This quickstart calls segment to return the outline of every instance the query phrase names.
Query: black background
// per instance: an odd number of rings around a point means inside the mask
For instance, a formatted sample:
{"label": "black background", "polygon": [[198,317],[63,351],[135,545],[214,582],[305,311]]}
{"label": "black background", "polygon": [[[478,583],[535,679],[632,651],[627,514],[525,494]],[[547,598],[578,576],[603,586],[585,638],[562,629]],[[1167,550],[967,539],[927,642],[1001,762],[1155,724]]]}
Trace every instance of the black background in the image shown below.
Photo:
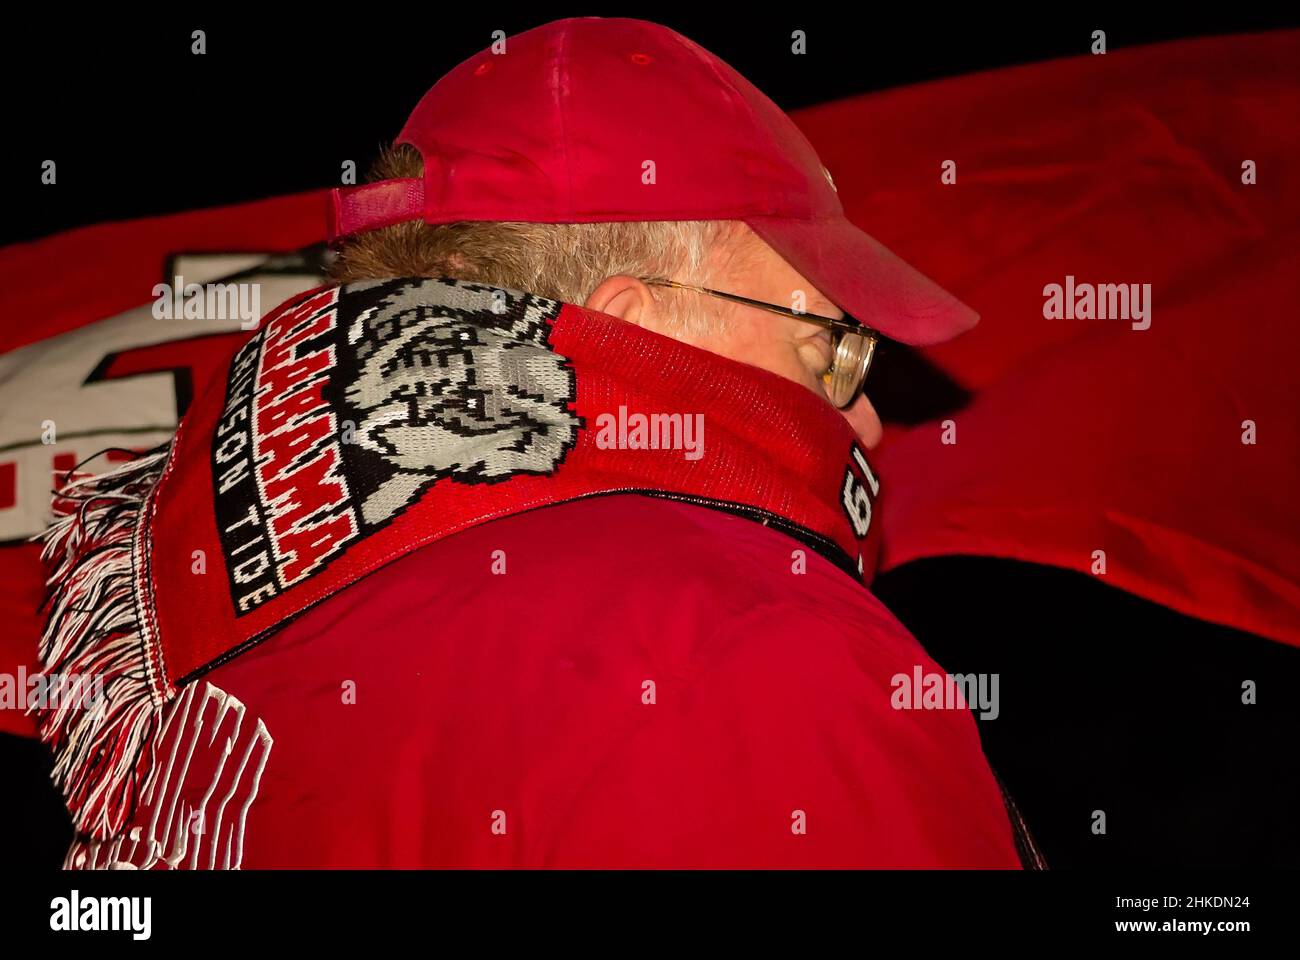
{"label": "black background", "polygon": [[[10,192],[0,222],[0,244],[30,239],[78,225],[242,201],[337,184],[341,161],[354,159],[362,173],[380,145],[391,140],[422,93],[447,69],[489,43],[493,29],[511,34],[561,16],[594,12],[645,17],[677,28],[727,60],[787,109],[912,82],[1087,52],[1092,29],[1105,29],[1110,50],[1180,37],[1277,28],[1297,22],[1238,6],[1217,12],[1063,11],[951,13],[918,4],[914,13],[730,7],[725,14],[657,4],[599,10],[531,6],[522,11],[464,5],[301,7],[307,15],[261,11],[254,17],[121,12],[96,19],[55,14],[8,26],[0,62],[6,117],[0,176]],[[979,724],[987,752],[1018,801],[1051,866],[1295,865],[1300,859],[1300,750],[1300,651],[1177,615],[1081,575],[1006,561],[951,557],[912,564],[879,579],[875,590],[951,672],[999,672],[1003,697],[1001,717]],[[58,865],[68,839],[67,817],[45,779],[49,763],[39,745],[0,735],[0,812],[11,830],[4,846],[14,865]],[[908,384],[875,383],[886,419],[912,420],[920,400],[920,369]],[[790,31],[807,31],[809,55],[789,56]],[[1098,838],[1090,830],[1092,810],[1107,810],[1108,834]],[[41,161],[58,162],[58,186],[40,184]],[[1259,705],[1240,705],[1241,682],[1259,684]],[[190,31],[207,31],[207,55],[190,54]]]}

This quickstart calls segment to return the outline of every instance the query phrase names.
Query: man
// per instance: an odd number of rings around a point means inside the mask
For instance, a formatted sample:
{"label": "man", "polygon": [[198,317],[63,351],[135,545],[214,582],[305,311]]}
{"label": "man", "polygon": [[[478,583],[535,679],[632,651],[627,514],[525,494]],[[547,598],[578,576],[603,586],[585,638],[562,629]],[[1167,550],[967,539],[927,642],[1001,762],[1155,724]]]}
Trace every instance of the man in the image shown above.
{"label": "man", "polygon": [[879,335],[919,344],[950,338],[976,322],[972,313],[844,220],[830,177],[787,116],[726,65],[676,33],[641,21],[584,19],[547,24],[466,61],[426,94],[371,184],[332,195],[337,285],[306,293],[279,307],[232,359],[227,379],[196,401],[167,448],[62,491],[63,514],[46,537],[53,598],[42,653],[47,673],[106,675],[106,701],[96,710],[51,709],[41,720],[79,836],[67,862],[74,867],[513,866],[1016,866],[1017,840],[965,705],[915,711],[896,696],[899,680],[943,673],[866,589],[875,559],[879,483],[864,454],[881,430],[862,388]]}

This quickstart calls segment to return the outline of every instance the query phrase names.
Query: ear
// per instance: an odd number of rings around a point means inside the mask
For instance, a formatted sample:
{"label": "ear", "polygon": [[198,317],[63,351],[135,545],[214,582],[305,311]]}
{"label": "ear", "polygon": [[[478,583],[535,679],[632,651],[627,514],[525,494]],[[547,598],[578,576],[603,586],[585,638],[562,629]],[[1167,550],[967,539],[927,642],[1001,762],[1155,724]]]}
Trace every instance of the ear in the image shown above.
{"label": "ear", "polygon": [[661,325],[656,302],[647,285],[637,278],[626,275],[614,275],[603,280],[588,297],[583,306],[588,309],[608,314],[656,332],[661,332]]}

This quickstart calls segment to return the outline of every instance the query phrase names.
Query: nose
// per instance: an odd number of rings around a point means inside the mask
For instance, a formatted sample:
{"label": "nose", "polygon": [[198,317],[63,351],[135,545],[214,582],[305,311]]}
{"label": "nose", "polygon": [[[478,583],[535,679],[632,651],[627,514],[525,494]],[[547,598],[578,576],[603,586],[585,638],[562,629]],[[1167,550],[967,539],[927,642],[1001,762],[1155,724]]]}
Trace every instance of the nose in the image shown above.
{"label": "nose", "polygon": [[879,443],[883,434],[883,427],[876,411],[865,394],[861,394],[849,407],[841,412],[854,430],[859,439],[868,450],[874,449]]}

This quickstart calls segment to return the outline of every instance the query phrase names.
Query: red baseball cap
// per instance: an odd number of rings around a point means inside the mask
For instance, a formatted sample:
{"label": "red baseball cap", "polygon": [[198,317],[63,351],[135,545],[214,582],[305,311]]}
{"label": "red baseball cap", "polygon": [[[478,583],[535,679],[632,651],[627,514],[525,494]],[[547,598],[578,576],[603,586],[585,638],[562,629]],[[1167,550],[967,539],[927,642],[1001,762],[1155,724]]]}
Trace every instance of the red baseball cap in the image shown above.
{"label": "red baseball cap", "polygon": [[682,220],[742,220],[842,310],[895,340],[922,345],[948,340],[976,324],[977,314],[847,220],[830,175],[791,118],[729,65],[672,29],[642,20],[592,17],[554,21],[503,41],[501,52],[481,51],[450,71],[419,102],[396,141],[417,147],[424,159],[424,178],[392,180],[330,191],[330,240],[418,218],[432,224],[466,221],[584,222]]}

